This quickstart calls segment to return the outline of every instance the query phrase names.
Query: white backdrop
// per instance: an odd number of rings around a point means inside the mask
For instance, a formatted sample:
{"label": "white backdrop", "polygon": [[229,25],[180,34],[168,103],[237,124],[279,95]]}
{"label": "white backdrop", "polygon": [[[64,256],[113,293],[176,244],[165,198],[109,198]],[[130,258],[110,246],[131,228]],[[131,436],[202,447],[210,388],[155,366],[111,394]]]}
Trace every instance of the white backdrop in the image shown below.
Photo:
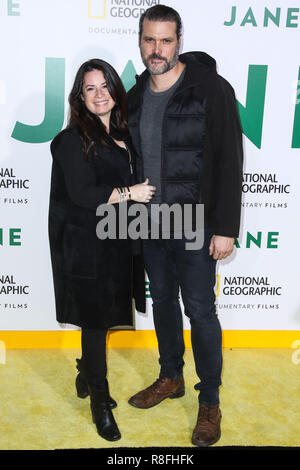
{"label": "white backdrop", "polygon": [[[227,261],[219,263],[216,281],[217,305],[223,330],[300,330],[299,290],[298,286],[299,268],[297,237],[299,226],[299,188],[297,184],[300,167],[300,71],[299,48],[300,13],[299,2],[283,0],[277,2],[256,0],[235,2],[227,0],[204,2],[197,0],[175,0],[163,2],[178,10],[184,22],[183,51],[200,50],[207,52],[217,60],[218,70],[234,87],[239,103],[244,134],[245,158],[241,232],[235,252]],[[0,37],[2,48],[0,71],[0,114],[1,118],[0,193],[0,330],[55,330],[60,328],[56,321],[47,229],[48,204],[51,163],[49,143],[66,123],[68,110],[67,99],[76,71],[83,62],[96,56],[111,63],[122,77],[127,89],[133,84],[135,72],[140,73],[143,69],[137,45],[138,19],[142,10],[159,2],[150,0],[0,0]],[[147,298],[147,315],[136,314],[136,329],[153,329],[151,298]],[[184,316],[185,328],[189,329],[189,322]]]}

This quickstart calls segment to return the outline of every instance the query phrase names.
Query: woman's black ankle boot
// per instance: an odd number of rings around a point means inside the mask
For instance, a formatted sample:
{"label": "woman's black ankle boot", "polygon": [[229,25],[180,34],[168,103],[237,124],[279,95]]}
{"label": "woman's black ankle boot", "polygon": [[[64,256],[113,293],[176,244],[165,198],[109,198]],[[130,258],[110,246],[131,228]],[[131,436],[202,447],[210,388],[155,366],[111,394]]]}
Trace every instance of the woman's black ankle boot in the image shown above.
{"label": "woman's black ankle boot", "polygon": [[109,385],[107,379],[105,381],[106,390],[108,395],[108,403],[111,409],[113,409],[117,407],[117,402],[110,396],[109,389]]}
{"label": "woman's black ankle boot", "polygon": [[[86,381],[85,370],[84,371],[83,361],[79,359],[76,359],[77,364],[76,366],[79,373],[77,374],[76,378],[75,383],[77,394],[78,397],[83,399],[87,397],[89,394],[88,385]],[[111,409],[113,409],[117,407],[117,403],[109,394],[109,389],[108,382],[106,379],[105,383],[107,388],[107,391],[109,398],[108,402]]]}
{"label": "woman's black ankle boot", "polygon": [[115,441],[120,439],[121,435],[117,425],[114,418],[111,408],[109,404],[109,396],[106,390],[99,390],[88,386],[88,389],[90,397],[90,403],[93,421],[96,425],[97,431],[100,436],[105,439],[109,441]]}

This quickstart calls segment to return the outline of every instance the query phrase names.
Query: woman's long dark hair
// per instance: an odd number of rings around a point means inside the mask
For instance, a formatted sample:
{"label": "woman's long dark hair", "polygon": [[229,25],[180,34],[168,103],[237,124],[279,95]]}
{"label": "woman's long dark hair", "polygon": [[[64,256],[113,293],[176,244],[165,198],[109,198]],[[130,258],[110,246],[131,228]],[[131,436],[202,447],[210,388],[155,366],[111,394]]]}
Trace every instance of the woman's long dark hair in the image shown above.
{"label": "woman's long dark hair", "polygon": [[87,155],[89,150],[94,144],[96,140],[107,146],[111,146],[112,142],[106,131],[106,129],[101,120],[98,116],[88,110],[82,98],[82,90],[84,75],[88,72],[95,70],[101,70],[106,81],[108,91],[115,102],[115,105],[111,113],[110,126],[113,134],[115,132],[119,136],[127,136],[128,130],[127,95],[121,80],[114,68],[108,63],[100,59],[91,59],[81,65],[76,75],[74,83],[71,91],[69,97],[70,112],[67,127],[76,126],[78,130],[83,143],[85,153]]}

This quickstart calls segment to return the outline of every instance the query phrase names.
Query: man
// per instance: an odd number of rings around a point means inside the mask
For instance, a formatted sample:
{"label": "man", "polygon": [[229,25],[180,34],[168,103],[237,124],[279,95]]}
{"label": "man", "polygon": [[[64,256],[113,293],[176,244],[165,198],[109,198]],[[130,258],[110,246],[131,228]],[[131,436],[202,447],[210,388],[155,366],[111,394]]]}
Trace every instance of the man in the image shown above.
{"label": "man", "polygon": [[150,204],[204,204],[205,218],[205,237],[202,249],[188,251],[185,247],[186,239],[148,239],[143,242],[145,265],[150,284],[150,291],[153,302],[153,314],[159,349],[160,374],[158,379],[150,386],[131,397],[128,403],[139,408],[149,408],[158,404],[166,398],[177,398],[184,395],[183,362],[184,347],[182,315],[179,300],[180,288],[185,314],[190,318],[192,347],[197,375],[201,381],[194,388],[199,391],[199,412],[191,443],[198,446],[207,446],[217,442],[221,434],[220,428],[219,387],[221,383],[222,357],[222,336],[220,324],[216,314],[214,289],[216,261],[228,257],[233,250],[235,237],[239,235],[243,151],[242,146],[242,133],[233,89],[216,71],[215,61],[205,53],[195,52],[179,55],[182,37],[181,32],[181,19],[176,11],[164,5],[157,5],[148,9],[140,19],[139,44],[142,60],[147,68],[129,92],[129,126],[133,141],[139,156],[137,166],[140,181],[147,179],[156,189]]}

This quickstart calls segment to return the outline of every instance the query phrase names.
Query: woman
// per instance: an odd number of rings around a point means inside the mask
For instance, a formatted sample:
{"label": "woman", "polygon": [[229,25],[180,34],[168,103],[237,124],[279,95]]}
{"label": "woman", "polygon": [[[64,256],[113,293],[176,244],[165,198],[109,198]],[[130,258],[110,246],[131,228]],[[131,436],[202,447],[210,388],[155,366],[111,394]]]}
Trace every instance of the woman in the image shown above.
{"label": "woman", "polygon": [[132,325],[132,297],[135,297],[136,308],[140,311],[145,311],[144,269],[134,243],[129,239],[99,239],[96,234],[96,226],[99,221],[95,211],[100,204],[113,204],[116,209],[127,201],[149,202],[155,190],[147,181],[141,184],[134,184],[134,154],[130,144],[127,127],[127,109],[126,92],[118,75],[111,65],[102,60],[92,59],[82,65],[78,71],[69,97],[70,111],[68,126],[55,137],[51,144],[51,152],[53,158],[49,215],[49,236],[54,285],[57,322],[78,325],[81,329],[82,359],[77,361],[79,373],[76,379],[77,395],[83,398],[90,394],[92,416],[98,432],[105,440],[119,440],[121,436],[111,410],[118,404],[110,397],[106,375],[106,335],[109,328],[119,325]]}

